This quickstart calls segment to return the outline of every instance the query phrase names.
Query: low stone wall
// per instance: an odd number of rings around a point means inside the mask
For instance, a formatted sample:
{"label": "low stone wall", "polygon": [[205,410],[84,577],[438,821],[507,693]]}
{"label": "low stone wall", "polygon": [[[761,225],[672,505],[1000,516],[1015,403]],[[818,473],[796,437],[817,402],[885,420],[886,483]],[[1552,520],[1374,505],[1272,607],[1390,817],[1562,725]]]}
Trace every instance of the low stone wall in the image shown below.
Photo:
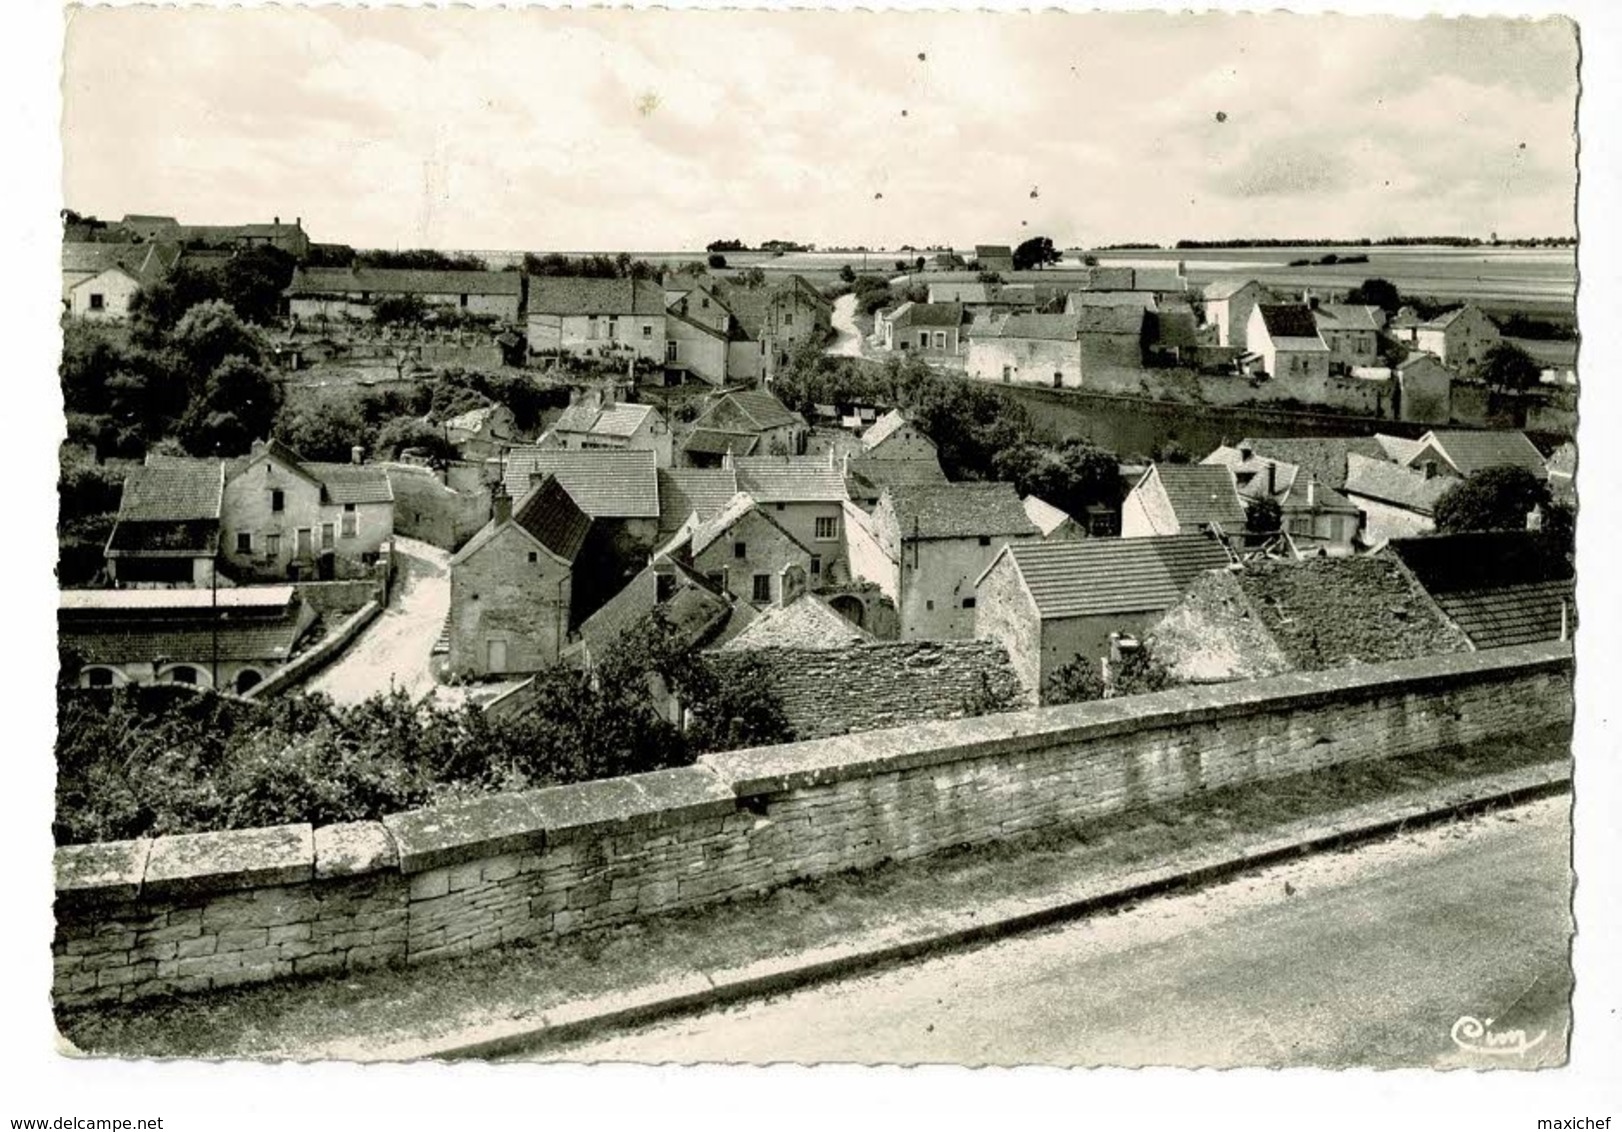
{"label": "low stone wall", "polygon": [[362,608],[369,602],[381,602],[385,600],[385,584],[382,578],[341,581],[298,582],[293,584],[300,598],[323,615],[348,615]]}
{"label": "low stone wall", "polygon": [[1077,822],[1220,788],[1364,760],[1394,757],[1570,722],[1572,654],[1570,644],[1546,644],[1276,678],[911,727],[707,756],[694,767],[486,798],[315,830],[307,825],[68,847],[57,850],[56,1001],[71,1007],[399,961],[417,962],[764,892],[790,882]]}
{"label": "low stone wall", "polygon": [[299,684],[317,671],[347,646],[370,621],[378,615],[382,606],[374,599],[348,617],[308,652],[301,654],[244,694],[247,699],[263,700]]}

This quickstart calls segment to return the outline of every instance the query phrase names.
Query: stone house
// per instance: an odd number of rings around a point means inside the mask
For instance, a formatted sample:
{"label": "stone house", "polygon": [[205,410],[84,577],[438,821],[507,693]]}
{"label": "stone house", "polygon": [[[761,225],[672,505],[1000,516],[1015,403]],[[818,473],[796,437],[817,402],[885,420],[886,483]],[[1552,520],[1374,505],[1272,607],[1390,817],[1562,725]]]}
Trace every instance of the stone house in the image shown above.
{"label": "stone house", "polygon": [[[746,629],[757,617],[754,606],[719,589],[685,563],[665,554],[658,554],[626,586],[580,625],[577,639],[565,650],[564,661],[591,669],[601,662],[622,635],[657,609],[688,648],[718,648]],[[672,722],[680,722],[679,708],[673,709],[668,693],[655,697],[664,718]]]}
{"label": "stone house", "polygon": [[[712,297],[701,291],[680,294],[667,309],[665,323],[666,335],[664,365],[667,374],[683,380],[694,378],[713,386],[725,385],[729,377],[729,358],[731,354],[731,315],[718,302],[714,303],[720,327],[701,318],[694,308],[698,303],[711,304]],[[755,372],[747,380],[759,375]]]}
{"label": "stone house", "polygon": [[976,595],[974,582],[1007,543],[1040,540],[1041,534],[1026,514],[1018,494],[1008,483],[950,483],[886,488],[870,516],[854,503],[846,506],[846,526],[852,575],[876,585],[898,610],[902,641],[966,639],[974,635]]}
{"label": "stone house", "polygon": [[665,363],[667,346],[665,293],[657,283],[647,280],[558,277],[535,277],[530,279],[527,312],[527,339],[530,356],[567,352],[574,354],[633,357],[658,365]]}
{"label": "stone house", "polygon": [[656,467],[669,468],[672,461],[671,430],[660,413],[651,405],[618,402],[613,394],[592,390],[573,399],[538,442],[541,447],[573,451],[616,450],[648,451],[654,453]]}
{"label": "stone house", "polygon": [[1122,506],[1121,536],[1128,539],[1160,535],[1201,533],[1216,526],[1229,535],[1244,531],[1246,511],[1238,493],[1234,471],[1220,464],[1187,465],[1155,463],[1129,492]]}
{"label": "stone house", "polygon": [[132,471],[124,481],[117,517],[105,549],[107,574],[114,584],[127,588],[211,586],[219,547],[226,469],[222,461],[184,459],[158,463],[150,462]]}
{"label": "stone house", "polygon": [[165,241],[187,246],[214,249],[244,250],[259,247],[274,247],[301,261],[308,255],[311,243],[299,216],[290,224],[283,223],[277,215],[270,223],[252,223],[237,225],[182,225],[174,217],[130,214],[111,227],[128,238],[144,241]]}
{"label": "stone house", "polygon": [[1362,513],[1361,541],[1366,546],[1373,546],[1384,540],[1424,534],[1435,530],[1434,510],[1436,502],[1460,479],[1443,472],[1435,460],[1414,468],[1385,459],[1349,453],[1344,494]]}
{"label": "stone house", "polygon": [[78,670],[70,675],[78,687],[115,687],[131,684],[179,684],[245,693],[287,662],[316,618],[315,610],[300,600],[293,585],[161,590],[65,590],[59,594],[58,641]]}
{"label": "stone house", "polygon": [[557,662],[572,624],[574,567],[593,523],[554,476],[545,476],[515,504],[503,491],[494,496],[495,515],[450,561],[451,593],[448,629],[451,671],[459,674],[480,675],[532,672]]}
{"label": "stone house", "polygon": [[978,272],[985,273],[1011,273],[1014,269],[1012,248],[1005,245],[975,245],[974,258]]}
{"label": "stone house", "polygon": [[828,457],[740,457],[729,461],[738,478],[739,490],[749,495],[778,524],[810,552],[809,583],[812,590],[838,584],[850,579],[844,518],[845,505],[849,497],[843,468],[830,453]]}
{"label": "stone house", "polygon": [[456,448],[461,458],[466,461],[475,462],[501,456],[506,450],[518,442],[516,419],[511,409],[502,404],[493,404],[470,410],[445,420],[443,427],[447,441]]}
{"label": "stone house", "polygon": [[727,381],[731,382],[769,381],[796,348],[806,343],[821,344],[831,332],[831,305],[809,281],[797,274],[754,289],[715,280],[712,287],[732,316],[729,334]]}
{"label": "stone house", "polygon": [[1432,354],[1416,352],[1394,367],[1393,374],[1396,386],[1396,417],[1401,420],[1428,423],[1446,424],[1452,420],[1452,389],[1457,376]]}
{"label": "stone house", "polygon": [[394,497],[386,471],[377,465],[306,462],[280,441],[255,442],[248,458],[227,476],[222,505],[222,553],[226,566],[236,577],[259,579],[352,579],[371,577],[392,546]]}
{"label": "stone house", "polygon": [[1269,499],[1279,504],[1283,528],[1298,551],[1340,555],[1352,554],[1361,519],[1361,511],[1336,489],[1320,481],[1298,465],[1258,455],[1251,442],[1243,441],[1237,446],[1221,446],[1200,462],[1204,465],[1228,467],[1233,473],[1237,490],[1246,507],[1259,500]]}
{"label": "stone house", "polygon": [[1330,351],[1330,367],[1333,372],[1345,373],[1356,367],[1371,367],[1380,364],[1380,338],[1385,316],[1379,307],[1343,304],[1319,304],[1312,309],[1318,334]]}
{"label": "stone house", "polygon": [[1222,543],[1206,533],[1129,539],[1088,539],[1076,541],[1010,542],[975,580],[974,636],[997,642],[1005,649],[1030,703],[1042,703],[1045,686],[1055,671],[1079,658],[1098,666],[1109,653],[1112,636],[1136,637],[1180,598],[1201,573],[1225,567],[1231,560]]}
{"label": "stone house", "polygon": [[956,303],[911,303],[904,304],[883,321],[882,344],[885,349],[906,352],[926,359],[958,357],[961,352],[960,336],[965,323],[963,305]]}
{"label": "stone house", "polygon": [[129,244],[66,242],[62,250],[62,300],[65,311],[74,317],[95,320],[120,321],[128,317],[130,301],[143,284],[162,278],[182,256],[179,245],[153,243]]}
{"label": "stone house", "polygon": [[929,304],[957,303],[963,307],[965,324],[988,322],[1000,316],[1021,311],[1034,311],[1041,305],[1051,288],[1039,288],[1033,284],[1007,284],[976,282],[930,282],[928,290]]}
{"label": "stone house", "polygon": [[518,322],[524,280],[518,272],[388,269],[353,266],[344,268],[298,267],[285,293],[290,316],[299,321],[344,319],[371,320],[376,302],[388,298],[416,297],[431,309],[452,310],[474,315],[487,315],[504,322]]}
{"label": "stone house", "polygon": [[938,452],[934,442],[898,410],[892,409],[873,423],[861,435],[862,454],[866,459],[887,460],[918,460],[938,464]]}
{"label": "stone house", "polygon": [[805,580],[811,577],[812,552],[779,523],[767,508],[742,491],[719,512],[705,520],[691,521],[657,552],[671,557],[704,578],[712,589],[759,609],[784,600],[785,593],[804,592]]}
{"label": "stone house", "polygon": [[1319,334],[1315,317],[1310,307],[1303,303],[1287,304],[1258,303],[1251,311],[1246,332],[1247,351],[1258,358],[1262,370],[1271,377],[1301,391],[1301,400],[1324,401],[1332,352]]}
{"label": "stone house", "polygon": [[1260,679],[1295,672],[1308,672],[1466,652],[1471,648],[1465,637],[1393,560],[1366,556],[1288,561],[1266,560],[1208,573],[1194,581],[1186,595],[1165,613],[1148,633],[1149,651],[1180,684]]}
{"label": "stone house", "polygon": [[[762,455],[796,455],[804,453],[809,427],[803,415],[790,410],[768,391],[761,389],[732,390],[721,395],[693,423],[691,432],[682,447],[684,462],[689,466],[715,466],[727,450],[739,456],[757,452]],[[720,454],[712,452],[715,436],[725,441]],[[752,438],[755,442],[749,445],[744,438]]]}
{"label": "stone house", "polygon": [[1500,341],[1501,335],[1493,320],[1473,304],[1466,304],[1417,325],[1413,332],[1413,342],[1418,350],[1434,355],[1445,365],[1456,370],[1468,371],[1481,363],[1490,349]]}
{"label": "stone house", "polygon": [[949,482],[937,459],[884,459],[846,454],[839,460],[844,474],[846,490],[849,500],[871,513],[886,487],[917,485],[941,485]]}
{"label": "stone house", "polygon": [[1203,292],[1205,325],[1216,327],[1218,346],[1248,349],[1248,327],[1254,308],[1268,296],[1262,285],[1253,280],[1219,280],[1206,285]]}
{"label": "stone house", "polygon": [[1041,385],[1054,388],[1113,387],[1135,386],[1143,370],[1143,336],[1147,311],[1140,305],[1079,305],[1069,314],[1017,313],[986,326],[972,327],[965,366],[968,376],[984,381]]}
{"label": "stone house", "polygon": [[1511,430],[1432,429],[1409,447],[1393,452],[1406,467],[1423,469],[1429,464],[1436,464],[1441,471],[1465,478],[1492,467],[1512,466],[1522,468],[1541,480],[1547,479],[1547,464],[1541,454],[1523,432]]}

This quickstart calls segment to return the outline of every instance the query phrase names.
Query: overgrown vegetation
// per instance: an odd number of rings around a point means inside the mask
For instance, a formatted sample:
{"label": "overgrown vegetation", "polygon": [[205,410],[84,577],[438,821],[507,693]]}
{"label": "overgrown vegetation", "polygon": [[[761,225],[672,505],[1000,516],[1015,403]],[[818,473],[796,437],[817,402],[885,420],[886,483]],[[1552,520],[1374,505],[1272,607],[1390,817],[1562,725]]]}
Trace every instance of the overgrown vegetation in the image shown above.
{"label": "overgrown vegetation", "polygon": [[[744,673],[721,683],[704,655],[684,646],[668,622],[654,615],[625,634],[593,675],[558,666],[537,675],[532,709],[519,718],[494,721],[473,705],[449,712],[415,705],[401,692],[342,709],[320,695],[251,704],[175,687],[127,687],[111,691],[62,688],[58,695],[58,776],[55,836],[60,844],[303,822],[318,824],[378,818],[385,814],[463,796],[583,781],[689,764],[705,751],[791,739],[779,702],[763,680]],[[654,710],[654,691],[672,690],[692,714],[692,724],[683,732]]]}
{"label": "overgrown vegetation", "polygon": [[1569,549],[1574,538],[1575,514],[1568,504],[1554,501],[1546,483],[1526,468],[1515,466],[1501,466],[1482,469],[1449,488],[1433,506],[1437,533],[1527,529],[1528,514],[1537,511],[1542,515],[1543,529]]}

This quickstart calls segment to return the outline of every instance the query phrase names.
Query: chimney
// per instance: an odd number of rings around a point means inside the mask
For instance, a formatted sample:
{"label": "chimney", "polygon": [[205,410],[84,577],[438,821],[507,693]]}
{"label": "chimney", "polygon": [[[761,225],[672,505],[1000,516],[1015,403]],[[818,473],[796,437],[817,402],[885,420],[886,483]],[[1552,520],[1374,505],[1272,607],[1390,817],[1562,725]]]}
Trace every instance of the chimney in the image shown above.
{"label": "chimney", "polygon": [[1316,479],[1308,479],[1306,499],[1309,508],[1316,508]]}
{"label": "chimney", "polygon": [[1277,490],[1276,483],[1276,461],[1269,460],[1267,463],[1267,489],[1269,496],[1275,495]]}
{"label": "chimney", "polygon": [[779,587],[779,606],[787,606],[805,593],[807,578],[805,569],[797,564],[790,563],[784,566],[780,572]]}
{"label": "chimney", "polygon": [[661,556],[653,562],[656,585],[656,601],[662,604],[674,596],[676,588],[676,574],[674,565],[667,557]]}
{"label": "chimney", "polygon": [[359,465],[363,463],[365,450],[363,446],[359,445],[355,445],[350,448],[351,464]]}
{"label": "chimney", "polygon": [[617,384],[611,383],[606,386],[599,398],[599,407],[603,409],[611,407],[616,403],[618,396],[618,388]]}
{"label": "chimney", "polygon": [[280,226],[280,220],[279,216],[273,216],[273,225]]}
{"label": "chimney", "polygon": [[498,526],[509,521],[512,515],[512,501],[502,485],[497,485],[492,494],[493,516],[494,520]]}
{"label": "chimney", "polygon": [[731,470],[734,466],[732,451],[730,445],[723,454],[721,468]]}

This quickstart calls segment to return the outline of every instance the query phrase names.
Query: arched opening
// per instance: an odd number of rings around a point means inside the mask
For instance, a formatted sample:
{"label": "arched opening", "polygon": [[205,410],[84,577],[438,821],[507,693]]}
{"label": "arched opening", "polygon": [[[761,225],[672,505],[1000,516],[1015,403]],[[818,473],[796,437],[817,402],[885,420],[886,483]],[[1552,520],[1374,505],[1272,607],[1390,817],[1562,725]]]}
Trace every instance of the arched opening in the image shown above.
{"label": "arched opening", "polygon": [[177,665],[169,670],[165,678],[169,682],[196,686],[200,683],[200,674],[195,667],[188,665]]}
{"label": "arched opening", "polygon": [[859,628],[863,627],[865,619],[865,606],[859,598],[848,594],[834,596],[828,599],[829,607]]}
{"label": "arched opening", "polygon": [[112,669],[98,666],[85,669],[84,674],[85,685],[92,688],[108,688],[116,686],[118,682],[116,674]]}
{"label": "arched opening", "polygon": [[237,693],[243,694],[260,684],[263,680],[263,675],[253,669],[244,669],[237,676],[234,682],[234,688]]}

